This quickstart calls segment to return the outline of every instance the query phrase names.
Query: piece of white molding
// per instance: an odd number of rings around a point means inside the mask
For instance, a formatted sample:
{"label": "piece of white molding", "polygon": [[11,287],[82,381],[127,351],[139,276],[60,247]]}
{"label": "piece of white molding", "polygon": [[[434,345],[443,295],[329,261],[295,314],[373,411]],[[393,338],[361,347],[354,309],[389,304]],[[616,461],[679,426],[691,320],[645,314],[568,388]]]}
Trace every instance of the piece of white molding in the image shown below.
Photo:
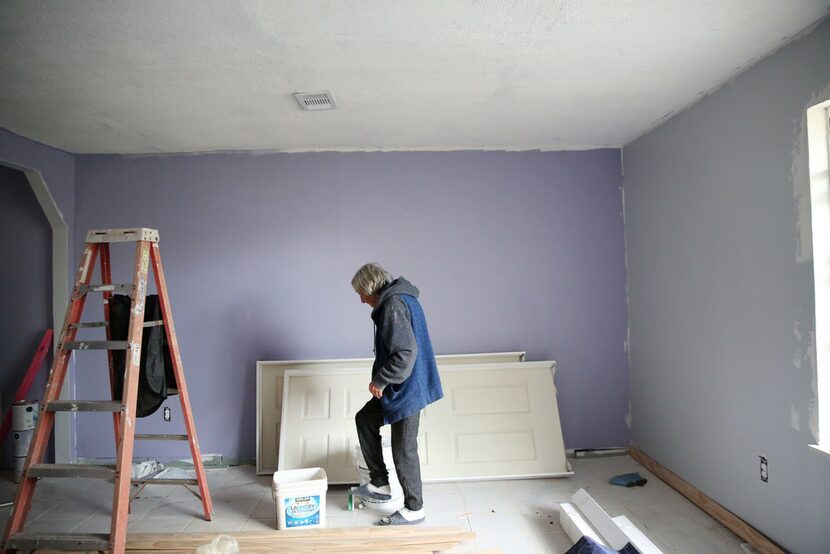
{"label": "piece of white molding", "polygon": [[578,542],[582,536],[587,536],[599,544],[607,546],[598,533],[583,516],[575,505],[568,503],[562,503],[560,506],[560,524],[567,535],[574,543]]}
{"label": "piece of white molding", "polygon": [[625,516],[623,515],[612,518],[623,533],[627,536],[630,543],[642,554],[662,554],[662,551]]}
{"label": "piece of white molding", "polygon": [[624,515],[612,517],[583,489],[579,489],[572,498],[573,503],[560,503],[560,524],[567,535],[575,544],[581,537],[586,536],[604,546],[609,546],[615,550],[620,550],[629,542],[642,554],[662,554],[661,550],[650,540]]}
{"label": "piece of white molding", "polygon": [[585,516],[591,524],[600,534],[611,548],[618,550],[622,549],[628,542],[628,537],[623,533],[615,522],[593,498],[583,489],[579,489],[572,497],[573,502]]}

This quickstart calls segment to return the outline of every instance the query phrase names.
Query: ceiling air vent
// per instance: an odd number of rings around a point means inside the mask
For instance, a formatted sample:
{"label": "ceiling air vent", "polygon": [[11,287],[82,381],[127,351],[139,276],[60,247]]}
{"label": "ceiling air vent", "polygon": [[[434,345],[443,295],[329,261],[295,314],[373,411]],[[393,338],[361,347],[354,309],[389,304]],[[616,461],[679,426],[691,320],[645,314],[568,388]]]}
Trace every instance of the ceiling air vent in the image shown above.
{"label": "ceiling air vent", "polygon": [[335,100],[331,92],[327,91],[322,92],[306,93],[295,93],[294,95],[303,110],[307,111],[322,110],[330,110],[336,108]]}

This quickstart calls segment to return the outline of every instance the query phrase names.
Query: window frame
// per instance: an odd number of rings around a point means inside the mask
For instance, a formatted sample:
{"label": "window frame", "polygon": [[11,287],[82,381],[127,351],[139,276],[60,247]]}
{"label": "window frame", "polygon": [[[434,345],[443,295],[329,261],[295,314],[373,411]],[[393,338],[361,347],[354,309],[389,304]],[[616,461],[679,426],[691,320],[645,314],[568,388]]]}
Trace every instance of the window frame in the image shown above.
{"label": "window frame", "polygon": [[810,190],[815,302],[816,394],[818,425],[817,444],[809,446],[830,455],[830,99],[810,107],[806,110]]}

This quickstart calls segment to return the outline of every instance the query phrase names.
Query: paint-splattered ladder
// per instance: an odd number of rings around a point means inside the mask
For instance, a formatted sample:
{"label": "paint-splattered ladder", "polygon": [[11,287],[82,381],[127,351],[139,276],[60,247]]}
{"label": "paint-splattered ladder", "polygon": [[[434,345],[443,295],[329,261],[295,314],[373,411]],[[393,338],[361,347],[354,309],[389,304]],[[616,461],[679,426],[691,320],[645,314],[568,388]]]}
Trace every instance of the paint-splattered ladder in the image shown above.
{"label": "paint-splattered ladder", "polygon": [[[41,549],[92,550],[120,553],[125,552],[131,485],[140,490],[148,484],[197,485],[206,520],[212,520],[212,505],[197,439],[158,246],[158,232],[152,228],[89,230],[77,276],[43,399],[39,419],[33,435],[22,477],[4,535],[3,552]],[[48,477],[105,479],[114,482],[111,529],[109,534],[45,534],[25,533],[24,526],[38,479]],[[165,328],[186,431],[186,435],[148,435],[135,433],[136,412],[143,329],[158,324]],[[55,412],[112,412],[115,431],[116,465],[64,464],[45,464],[43,459],[54,424]],[[107,350],[112,398],[116,398],[112,351],[126,351],[124,383],[120,401],[108,400],[58,400],[72,352],[76,350],[102,350]],[[131,479],[134,440],[181,440],[189,442],[196,479]],[[110,242],[136,242],[133,283],[128,284],[112,284],[110,265]],[[127,341],[111,340],[109,300],[113,292],[123,292],[132,297]],[[162,321],[143,321],[149,267],[152,267],[162,315]],[[80,323],[86,296],[94,292],[104,293],[104,322]],[[105,327],[106,341],[76,340],[77,329]],[[89,285],[97,257],[100,257],[101,284]]]}

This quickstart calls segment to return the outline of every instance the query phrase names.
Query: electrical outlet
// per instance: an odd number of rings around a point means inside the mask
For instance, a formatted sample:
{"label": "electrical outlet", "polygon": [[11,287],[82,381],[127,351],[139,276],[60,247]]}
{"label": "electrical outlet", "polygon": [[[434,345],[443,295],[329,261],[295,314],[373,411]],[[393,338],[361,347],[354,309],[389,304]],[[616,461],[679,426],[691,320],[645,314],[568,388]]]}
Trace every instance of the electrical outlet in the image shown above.
{"label": "electrical outlet", "polygon": [[172,418],[171,415],[171,411],[170,407],[164,407],[163,410],[163,420],[166,422],[170,422]]}
{"label": "electrical outlet", "polygon": [[759,455],[760,463],[760,478],[764,483],[768,482],[769,475],[768,472],[768,462],[766,456]]}

